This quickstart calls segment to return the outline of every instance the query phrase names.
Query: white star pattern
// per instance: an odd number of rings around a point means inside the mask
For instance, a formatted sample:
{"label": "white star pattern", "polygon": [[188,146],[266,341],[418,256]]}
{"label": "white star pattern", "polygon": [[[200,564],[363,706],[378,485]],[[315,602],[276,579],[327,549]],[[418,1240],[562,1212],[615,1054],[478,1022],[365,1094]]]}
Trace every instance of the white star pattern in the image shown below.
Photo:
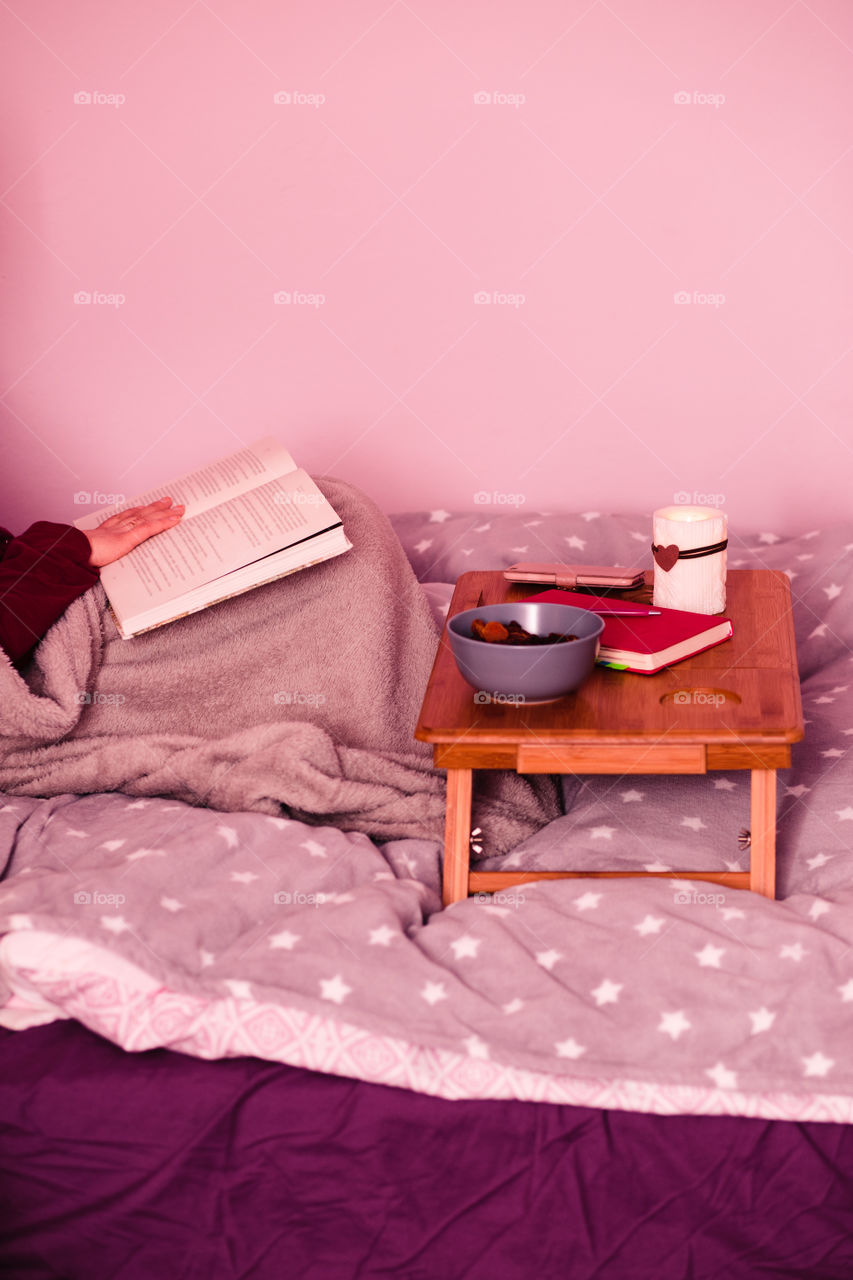
{"label": "white star pattern", "polygon": [[738,908],[729,907],[727,908],[721,908],[721,914],[724,921],[728,922],[735,919],[745,918],[745,912]]}
{"label": "white star pattern", "polygon": [[791,959],[799,963],[807,953],[800,942],[784,945],[780,949],[779,955],[781,959]]}
{"label": "white star pattern", "polygon": [[420,993],[423,999],[430,1005],[434,1005],[443,1000],[449,999],[443,984],[439,982],[432,982],[428,981]]}
{"label": "white star pattern", "polygon": [[837,748],[831,748],[820,753],[826,758],[838,758],[843,756],[844,752]]}
{"label": "white star pattern", "polygon": [[759,536],[759,542],[771,545],[777,543],[780,539],[776,534],[767,532],[769,533],[761,533]]}
{"label": "white star pattern", "polygon": [[204,949],[200,949],[199,953],[201,966],[204,967],[210,967],[214,962],[215,958],[212,953]]}
{"label": "white star pattern", "polygon": [[836,811],[839,821],[849,820],[853,821],[853,807],[848,806],[843,809]]}
{"label": "white star pattern", "polygon": [[720,968],[720,961],[725,951],[724,948],[713,946],[710,942],[700,951],[694,953],[701,967],[709,967]]}
{"label": "white star pattern", "polygon": [[9,921],[9,928],[13,930],[23,930],[32,928],[32,921],[29,915],[21,913],[15,913],[10,916]]}
{"label": "white star pattern", "polygon": [[224,824],[219,824],[216,829],[216,833],[225,840],[227,849],[236,848],[239,843],[239,837],[236,829]]}
{"label": "white star pattern", "polygon": [[415,552],[422,554],[427,551],[432,544],[432,539],[421,539],[414,547]]}
{"label": "white star pattern", "polygon": [[253,999],[252,994],[251,983],[245,980],[227,979],[225,983],[229,990],[233,998],[249,1000]]}
{"label": "white star pattern", "polygon": [[853,978],[850,978],[845,984],[838,987],[843,1002],[853,1002]]}
{"label": "white star pattern", "polygon": [[235,870],[230,873],[230,880],[236,883],[249,884],[260,878],[257,874],[249,870],[241,872]]}
{"label": "white star pattern", "polygon": [[665,918],[658,918],[651,915],[647,914],[641,922],[634,926],[634,929],[642,936],[659,933],[665,922]]}
{"label": "white star pattern", "polygon": [[714,788],[718,790],[731,790],[736,788],[737,784],[728,778],[718,778],[713,781]]}
{"label": "white star pattern", "polygon": [[759,1034],[770,1029],[774,1022],[776,1017],[775,1013],[762,1006],[760,1009],[749,1013],[749,1017],[752,1023],[752,1035]]}
{"label": "white star pattern", "polygon": [[345,983],[340,974],[336,974],[333,978],[320,980],[321,993],[321,997],[326,1000],[339,1004],[343,1003],[344,999],[351,993],[352,988]]}
{"label": "white star pattern", "polygon": [[817,1051],[808,1057],[802,1059],[804,1066],[804,1072],[805,1076],[815,1076],[822,1077],[826,1076],[834,1064],[834,1060],[824,1056],[821,1052]]}
{"label": "white star pattern", "polygon": [[173,913],[176,913],[184,909],[184,905],[179,900],[166,896],[162,896],[160,900],[160,905],[165,909]]}
{"label": "white star pattern", "polygon": [[807,793],[811,788],[802,784],[799,784],[792,787],[786,787],[785,794],[787,795],[791,795],[798,798]]}
{"label": "white star pattern", "polygon": [[574,904],[577,909],[581,911],[592,910],[597,908],[602,896],[602,893],[596,893],[588,891],[574,900]]}
{"label": "white star pattern", "polygon": [[682,818],[681,825],[687,827],[696,832],[706,827],[706,824],[698,817],[690,817],[686,816]]}
{"label": "white star pattern", "polygon": [[301,843],[300,847],[306,849],[311,857],[326,858],[327,852],[324,846],[312,839],[309,839]]}
{"label": "white star pattern", "polygon": [[606,825],[591,828],[591,838],[596,839],[605,839],[610,840],[616,829]]}
{"label": "white star pattern", "polygon": [[123,916],[102,916],[100,920],[101,926],[111,932],[117,935],[129,930],[130,926]]}
{"label": "white star pattern", "polygon": [[830,911],[830,904],[823,900],[818,899],[813,902],[808,913],[811,919],[816,920],[823,915]]}
{"label": "white star pattern", "polygon": [[600,518],[600,513],[596,511],[588,511],[590,512],[581,513],[581,518],[588,522],[592,520]]}
{"label": "white star pattern", "polygon": [[670,866],[661,862],[657,861],[644,865],[644,870],[650,872],[666,873],[672,870]]}
{"label": "white star pattern", "polygon": [[387,925],[383,925],[370,931],[369,936],[369,945],[389,946],[391,941],[397,936],[396,932]]}
{"label": "white star pattern", "polygon": [[[128,862],[133,862],[150,857],[166,857],[166,851],[162,849],[150,848],[142,848],[130,854],[126,857]],[[123,844],[124,840],[119,843]]]}
{"label": "white star pattern", "polygon": [[109,852],[113,852],[119,849],[126,843],[126,839],[117,839],[103,842],[99,847],[108,851]]}
{"label": "white star pattern", "polygon": [[295,945],[300,939],[300,935],[297,935],[288,930],[283,930],[275,934],[270,935],[269,940],[269,946],[274,949],[292,950]]}
{"label": "white star pattern", "polygon": [[442,509],[438,509],[430,512],[429,519],[431,523],[442,523],[451,517],[451,513]]}
{"label": "white star pattern", "polygon": [[676,1042],[684,1032],[690,1029],[692,1025],[686,1017],[682,1009],[677,1011],[662,1014],[661,1021],[657,1029],[661,1032],[669,1035]]}
{"label": "white star pattern", "polygon": [[605,978],[598,987],[591,992],[592,995],[599,1007],[611,1003],[617,1003],[619,994],[623,988],[623,984],[615,983]]}
{"label": "white star pattern", "polygon": [[451,947],[457,960],[476,957],[480,946],[480,940],[468,935],[463,935],[451,943]]}
{"label": "white star pattern", "polygon": [[563,1057],[571,1059],[576,1059],[586,1052],[586,1047],[581,1045],[573,1038],[570,1038],[556,1043],[556,1050],[559,1057]]}
{"label": "white star pattern", "polygon": [[562,958],[562,954],[555,950],[552,949],[536,953],[536,960],[538,964],[549,971],[553,969],[554,965]]}
{"label": "white star pattern", "polygon": [[478,1037],[474,1033],[462,1041],[470,1057],[486,1060],[489,1058],[489,1051],[487,1045]]}
{"label": "white star pattern", "polygon": [[726,1068],[722,1062],[718,1062],[714,1067],[706,1070],[706,1074],[712,1079],[719,1089],[731,1089],[736,1087],[737,1083],[737,1077],[735,1072]]}
{"label": "white star pattern", "polygon": [[843,589],[842,586],[835,584],[829,584],[831,585],[822,589],[827,596],[829,601],[836,599],[841,594]]}
{"label": "white star pattern", "polygon": [[570,547],[581,551],[585,549],[586,541],[574,535],[570,535],[565,539],[569,546]]}
{"label": "white star pattern", "polygon": [[524,1001],[517,997],[502,1006],[502,1011],[507,1015],[511,1015],[521,1010],[524,1006]]}
{"label": "white star pattern", "polygon": [[621,793],[622,797],[624,803],[641,802],[644,798],[644,793],[637,790],[632,789]]}

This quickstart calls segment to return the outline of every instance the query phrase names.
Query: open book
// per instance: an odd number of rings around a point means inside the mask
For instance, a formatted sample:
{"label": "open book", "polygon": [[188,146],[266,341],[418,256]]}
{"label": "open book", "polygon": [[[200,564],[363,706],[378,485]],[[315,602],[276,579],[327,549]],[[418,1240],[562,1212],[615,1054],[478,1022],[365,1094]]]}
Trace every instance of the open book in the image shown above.
{"label": "open book", "polygon": [[352,549],[339,517],[309,475],[297,467],[289,453],[273,438],[266,438],[164,486],[157,487],[126,502],[96,511],[74,522],[79,529],[93,529],[119,510],[145,505],[167,495],[186,506],[185,514],[178,525],[147,540],[120,560],[101,569],[101,580],[122,637],[128,638]]}

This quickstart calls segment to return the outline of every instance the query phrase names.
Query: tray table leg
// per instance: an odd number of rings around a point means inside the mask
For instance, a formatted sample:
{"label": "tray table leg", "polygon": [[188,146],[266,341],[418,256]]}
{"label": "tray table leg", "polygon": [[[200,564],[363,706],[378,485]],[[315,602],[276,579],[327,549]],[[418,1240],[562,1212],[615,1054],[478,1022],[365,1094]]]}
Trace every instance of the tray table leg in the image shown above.
{"label": "tray table leg", "polygon": [[443,880],[443,904],[447,906],[467,897],[470,853],[471,812],[473,770],[469,768],[447,769],[446,819]]}
{"label": "tray table leg", "polygon": [[751,773],[751,802],[750,889],[772,899],[775,897],[776,797],[777,788],[776,769],[753,769]]}

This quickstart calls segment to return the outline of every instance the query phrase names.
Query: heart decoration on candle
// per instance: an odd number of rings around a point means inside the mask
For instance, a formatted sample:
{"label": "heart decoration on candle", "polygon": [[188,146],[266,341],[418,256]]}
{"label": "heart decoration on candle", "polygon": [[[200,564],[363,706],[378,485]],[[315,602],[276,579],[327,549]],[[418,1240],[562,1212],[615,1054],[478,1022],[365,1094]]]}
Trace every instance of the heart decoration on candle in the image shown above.
{"label": "heart decoration on candle", "polygon": [[656,563],[663,571],[669,572],[676,563],[679,557],[679,547],[674,544],[666,546],[653,546],[653,556]]}

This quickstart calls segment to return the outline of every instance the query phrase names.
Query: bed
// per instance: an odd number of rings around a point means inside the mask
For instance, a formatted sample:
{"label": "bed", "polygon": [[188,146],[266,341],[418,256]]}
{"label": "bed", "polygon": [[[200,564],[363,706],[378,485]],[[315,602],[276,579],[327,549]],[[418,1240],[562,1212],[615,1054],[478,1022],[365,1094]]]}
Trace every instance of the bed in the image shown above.
{"label": "bed", "polygon": [[[780,782],[777,901],[677,878],[677,870],[748,865],[748,787],[736,772],[699,778],[564,778],[562,815],[500,858],[482,848],[482,867],[672,869],[672,880],[547,881],[440,910],[440,842],[403,837],[378,843],[362,833],[261,813],[221,813],[165,798],[105,794],[6,797],[0,808],[0,848],[8,859],[0,900],[2,1192],[0,1262],[4,1275],[67,1277],[630,1277],[849,1276],[853,1271],[851,1015],[853,1007],[853,891],[850,886],[853,607],[849,601],[853,526],[730,537],[729,565],[781,570],[791,576],[807,732]],[[641,517],[480,512],[403,514],[392,521],[438,618],[461,571],[532,558],[646,564],[649,534]]]}

